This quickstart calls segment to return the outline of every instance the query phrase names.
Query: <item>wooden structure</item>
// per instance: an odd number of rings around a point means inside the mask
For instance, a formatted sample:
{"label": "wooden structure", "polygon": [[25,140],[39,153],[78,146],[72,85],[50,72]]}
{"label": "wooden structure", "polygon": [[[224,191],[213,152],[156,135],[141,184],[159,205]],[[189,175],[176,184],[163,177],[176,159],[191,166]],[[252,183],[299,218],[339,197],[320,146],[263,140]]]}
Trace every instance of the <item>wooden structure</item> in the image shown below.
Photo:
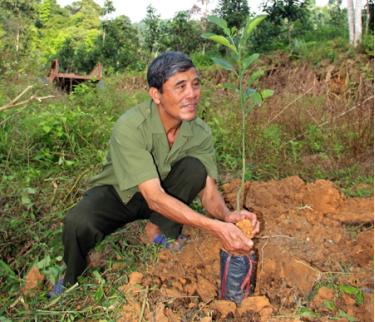
{"label": "wooden structure", "polygon": [[74,86],[86,81],[99,82],[102,78],[102,66],[99,62],[89,75],[81,75],[73,73],[63,73],[59,72],[59,61],[56,59],[52,61],[50,70],[48,74],[48,83],[53,84],[65,91],[70,92],[73,90]]}

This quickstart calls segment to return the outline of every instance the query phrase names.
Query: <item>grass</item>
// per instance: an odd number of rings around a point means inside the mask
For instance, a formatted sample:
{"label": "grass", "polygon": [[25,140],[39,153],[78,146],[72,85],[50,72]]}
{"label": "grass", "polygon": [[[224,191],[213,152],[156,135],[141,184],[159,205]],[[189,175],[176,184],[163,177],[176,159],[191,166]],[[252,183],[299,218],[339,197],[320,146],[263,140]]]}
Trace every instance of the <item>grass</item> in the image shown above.
{"label": "grass", "polygon": [[[79,279],[79,286],[66,293],[55,303],[51,302],[46,298],[48,287],[52,281],[48,281],[43,285],[42,290],[29,296],[20,293],[19,289],[23,286],[20,279],[9,276],[8,286],[11,290],[4,299],[3,306],[0,316],[8,315],[17,320],[28,319],[40,321],[57,320],[70,321],[87,317],[94,319],[106,319],[113,320],[118,316],[118,311],[126,301],[126,297],[118,288],[128,282],[127,277],[130,272],[137,270],[141,264],[154,264],[157,258],[158,248],[153,245],[143,245],[134,241],[139,237],[139,233],[135,235],[134,231],[138,232],[142,230],[142,223],[137,223],[128,226],[105,239],[95,250],[97,254],[102,254],[106,259],[96,267],[89,268],[86,274]],[[61,255],[53,259],[47,254],[43,259],[35,264],[46,277],[56,277],[62,269]],[[63,252],[61,248],[52,252],[56,254]],[[56,274],[51,273],[53,270]]]}
{"label": "grass", "polygon": [[[361,289],[350,285],[340,283],[333,273],[332,275],[328,275],[323,279],[318,282],[310,293],[307,299],[307,304],[304,306],[297,307],[296,313],[299,317],[314,319],[323,317],[334,320],[338,320],[343,317],[349,321],[358,321],[352,316],[340,308],[342,299],[341,299],[344,294],[349,296],[355,300],[355,304],[359,306],[359,305],[363,304],[364,296]],[[332,290],[334,296],[330,299],[325,299],[323,302],[323,307],[315,307],[311,305],[314,299],[322,287],[324,287]]]}

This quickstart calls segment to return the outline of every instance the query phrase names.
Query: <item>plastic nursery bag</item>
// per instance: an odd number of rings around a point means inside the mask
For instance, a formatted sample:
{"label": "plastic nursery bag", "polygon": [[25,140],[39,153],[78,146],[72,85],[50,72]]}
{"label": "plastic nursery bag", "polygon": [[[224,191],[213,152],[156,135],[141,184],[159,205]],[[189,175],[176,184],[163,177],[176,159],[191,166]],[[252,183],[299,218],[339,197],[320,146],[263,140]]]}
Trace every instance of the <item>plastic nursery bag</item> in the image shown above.
{"label": "plastic nursery bag", "polygon": [[255,251],[251,251],[249,255],[239,256],[230,254],[222,249],[220,251],[220,265],[221,287],[221,299],[233,301],[237,304],[240,304],[244,298],[254,293],[256,277],[256,266],[257,260]]}

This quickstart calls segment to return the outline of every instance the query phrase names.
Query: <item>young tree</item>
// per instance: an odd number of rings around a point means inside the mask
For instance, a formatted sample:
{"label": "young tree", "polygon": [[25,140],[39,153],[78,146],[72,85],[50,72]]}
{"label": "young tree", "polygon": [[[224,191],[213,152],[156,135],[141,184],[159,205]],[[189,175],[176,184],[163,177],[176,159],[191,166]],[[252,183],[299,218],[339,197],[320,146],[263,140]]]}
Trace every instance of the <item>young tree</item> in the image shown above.
{"label": "young tree", "polygon": [[268,17],[264,27],[256,33],[255,42],[256,46],[264,47],[268,46],[272,48],[272,45],[277,44],[283,46],[291,44],[294,35],[302,36],[305,32],[311,28],[310,23],[310,12],[309,8],[310,0],[266,0],[263,5],[263,10],[268,16]]}
{"label": "young tree", "polygon": [[37,4],[36,0],[19,0],[15,1],[9,0],[0,0],[0,20],[6,33],[6,43],[15,50],[16,53],[27,49],[29,44],[29,39],[32,25],[37,17]]}
{"label": "young tree", "polygon": [[108,14],[112,14],[110,13],[115,12],[115,8],[113,4],[112,0],[105,0],[103,7],[103,10],[102,15],[104,16]]}
{"label": "young tree", "polygon": [[191,20],[188,11],[181,11],[177,12],[173,19],[166,22],[161,25],[161,46],[162,50],[167,50],[165,49],[184,51],[182,52],[190,53],[199,49],[200,43],[200,34],[201,32],[197,23]]}
{"label": "young tree", "polygon": [[255,86],[256,82],[264,73],[260,70],[254,72],[246,79],[248,68],[257,61],[260,55],[256,53],[250,54],[248,50],[247,42],[250,36],[258,24],[262,22],[266,16],[258,16],[253,19],[249,18],[245,26],[239,30],[235,28],[230,28],[225,20],[215,16],[211,16],[207,18],[219,27],[226,36],[209,33],[203,34],[202,36],[224,46],[228,51],[227,57],[212,57],[213,61],[218,65],[234,74],[237,79],[237,84],[226,84],[226,87],[234,91],[237,95],[241,112],[242,118],[241,132],[242,136],[241,152],[242,162],[242,169],[241,184],[237,194],[237,210],[240,210],[240,201],[243,194],[244,183],[246,171],[246,148],[247,126],[247,117],[254,107],[260,105],[266,97],[273,96],[273,91],[267,89],[259,92]]}
{"label": "young tree", "polygon": [[95,50],[98,61],[99,60],[106,66],[106,70],[119,71],[124,69],[135,63],[136,59],[138,56],[139,42],[137,32],[137,30],[133,27],[129,18],[122,15],[106,22],[106,37],[104,43],[101,37],[97,38],[96,46]]}
{"label": "young tree", "polygon": [[143,21],[145,25],[145,28],[144,45],[146,49],[149,53],[153,53],[157,51],[160,37],[160,26],[161,24],[160,15],[158,15],[155,8],[151,5],[150,4],[147,8],[146,16],[144,20]]}

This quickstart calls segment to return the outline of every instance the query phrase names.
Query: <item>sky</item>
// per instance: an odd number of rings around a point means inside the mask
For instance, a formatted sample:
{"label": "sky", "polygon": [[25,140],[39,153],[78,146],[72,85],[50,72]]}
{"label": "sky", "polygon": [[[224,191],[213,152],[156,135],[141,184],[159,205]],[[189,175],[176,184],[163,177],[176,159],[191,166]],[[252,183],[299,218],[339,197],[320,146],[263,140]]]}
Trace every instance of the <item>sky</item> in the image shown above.
{"label": "sky", "polygon": [[[185,0],[181,1],[177,0],[131,0],[133,1],[125,0],[112,0],[113,4],[116,9],[115,15],[127,15],[134,24],[145,18],[147,6],[150,4],[154,7],[163,20],[173,18],[176,12],[184,10],[188,10],[192,8],[195,3],[201,6],[199,0]],[[251,13],[252,12],[258,12],[260,4],[265,0],[248,0]],[[208,10],[215,9],[219,0],[210,0],[209,3]],[[68,5],[74,1],[72,0],[56,0],[62,6]],[[328,0],[316,0],[316,6],[323,6],[327,4]],[[103,6],[104,0],[95,0],[99,5]]]}

